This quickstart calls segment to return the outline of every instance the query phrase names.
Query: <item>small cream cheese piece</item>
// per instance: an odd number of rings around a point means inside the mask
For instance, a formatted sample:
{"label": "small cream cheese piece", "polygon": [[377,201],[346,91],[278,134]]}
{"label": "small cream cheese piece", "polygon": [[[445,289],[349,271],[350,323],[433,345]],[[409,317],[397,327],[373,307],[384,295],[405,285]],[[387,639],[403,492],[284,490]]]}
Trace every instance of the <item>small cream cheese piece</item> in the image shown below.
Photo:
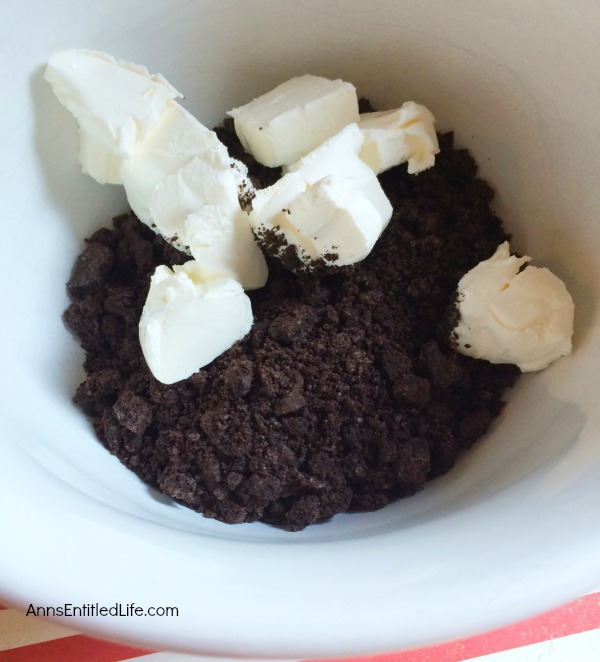
{"label": "small cream cheese piece", "polygon": [[524,372],[543,369],[555,360],[570,353],[574,316],[574,303],[563,282],[547,269],[530,266],[521,269],[532,258],[511,256],[508,242],[503,242],[492,257],[481,262],[463,276],[458,285],[458,308],[461,318],[454,331],[458,351],[468,356],[484,359],[494,363],[504,363],[515,364]]}
{"label": "small cream cheese piece", "polygon": [[309,266],[311,262],[323,258],[327,264],[342,266],[354,263],[367,257],[391,217],[392,208],[374,173],[358,156],[363,138],[356,124],[352,123],[287,169],[283,177],[270,187],[257,191],[252,203],[250,221],[258,237],[271,230],[282,233],[288,244],[295,246],[299,257]]}
{"label": "small cream cheese piece", "polygon": [[236,132],[243,146],[260,163],[272,168],[293,163],[349,124],[358,122],[359,116],[356,89],[349,83],[338,80],[332,80],[308,74],[291,79],[245,105],[227,112],[233,118]]}
{"label": "small cream cheese piece", "polygon": [[104,152],[124,159],[131,155],[137,143],[145,137],[163,115],[170,100],[181,97],[180,93],[159,74],[151,75],[145,67],[116,59],[105,53],[88,50],[71,49],[57,53],[49,59],[45,75],[59,101],[74,115],[87,139],[101,151],[96,151],[85,145],[80,154],[84,171],[92,173],[102,169],[96,162]]}
{"label": "small cream cheese piece", "polygon": [[405,102],[402,107],[394,110],[361,114],[358,126],[364,134],[364,141],[360,154],[361,158],[378,174],[394,166],[408,161],[408,174],[415,174],[433,166],[435,162],[435,155],[439,153],[439,146],[434,126],[435,118],[426,107],[412,102]]}
{"label": "small cream cheese piece", "polygon": [[190,261],[181,266],[175,266],[172,270],[165,266],[158,266],[151,279],[150,289],[139,323],[139,336],[142,350],[147,363],[155,378],[168,385],[184,379],[211,362],[249,332],[253,319],[250,301],[238,282],[228,277],[218,276],[207,279],[195,261]]}

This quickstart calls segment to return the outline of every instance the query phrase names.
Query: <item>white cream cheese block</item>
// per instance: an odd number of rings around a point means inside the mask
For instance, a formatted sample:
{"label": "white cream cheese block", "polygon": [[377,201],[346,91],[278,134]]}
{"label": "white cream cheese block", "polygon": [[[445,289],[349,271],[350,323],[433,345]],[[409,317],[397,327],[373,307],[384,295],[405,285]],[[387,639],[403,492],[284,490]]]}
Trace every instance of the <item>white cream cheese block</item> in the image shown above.
{"label": "white cream cheese block", "polygon": [[[161,234],[177,248],[193,256],[204,269],[204,274],[217,273],[234,278],[247,290],[259,288],[265,285],[268,275],[266,261],[254,238],[247,216],[240,209],[239,195],[251,189],[246,166],[237,160],[230,158],[226,148],[212,131],[203,126],[199,121],[174,101],[159,123],[123,165],[123,181],[130,206],[139,218]],[[200,226],[207,233],[205,238],[200,238]],[[210,255],[207,246],[213,246],[214,250]],[[202,218],[202,225],[192,220]]]}
{"label": "white cream cheese block", "polygon": [[359,127],[363,133],[364,139],[360,154],[361,158],[378,174],[394,166],[407,162],[409,174],[415,174],[433,166],[435,162],[435,155],[439,153],[439,146],[434,126],[435,120],[431,112],[424,106],[411,102],[405,102],[401,108],[387,111],[360,114]]}
{"label": "white cream cheese block", "polygon": [[185,166],[193,159],[199,159],[214,171],[230,169],[231,161],[227,149],[218,139],[215,133],[204,126],[190,113],[178,104],[173,102],[146,138],[137,147],[123,167],[123,180],[129,204],[138,218],[150,226],[154,221],[150,207],[152,195],[156,186]]}
{"label": "white cream cheese block", "polygon": [[165,266],[158,266],[151,279],[150,289],[139,323],[139,334],[142,351],[149,367],[156,379],[166,384],[170,384],[186,378],[211,362],[249,332],[253,319],[250,301],[240,284],[232,278],[217,276],[207,279],[195,261],[190,261],[181,266],[175,266],[172,270]]}
{"label": "white cream cheese block", "polygon": [[[206,245],[219,236],[218,247],[204,273],[218,272],[220,259],[222,274],[237,279],[246,290],[264,286],[268,275],[265,259],[257,245],[246,217],[241,214],[239,195],[252,191],[245,164],[229,157],[227,149],[212,132],[174,100],[179,94],[161,75],[150,75],[145,67],[121,61],[99,51],[70,50],[55,54],[48,62],[46,76],[59,100],[74,114],[79,123],[80,145],[79,156],[83,171],[102,183],[123,184],[130,205],[137,217],[178,248],[199,259],[207,260],[207,252],[204,248],[193,251],[192,246]],[[211,210],[216,210],[215,227],[203,245],[198,238],[199,232],[196,226],[193,242],[184,236],[188,217],[204,208],[201,214],[206,227]],[[225,255],[225,246],[232,253]]]}
{"label": "white cream cheese block", "polygon": [[[145,67],[116,59],[105,53],[90,50],[72,49],[57,53],[49,59],[45,75],[59,101],[75,116],[81,129],[91,141],[107,152],[126,158],[131,155],[137,143],[145,137],[163,115],[170,100],[181,97],[180,93],[159,74],[151,75]],[[83,164],[84,168],[93,172],[96,168],[93,163]],[[84,149],[83,156],[84,160],[87,153]]]}
{"label": "white cream cheese block", "polygon": [[257,235],[261,236],[270,230],[280,233],[288,244],[295,246],[298,256],[310,268],[312,262],[322,259],[329,265],[343,266],[357,262],[367,256],[391,218],[392,208],[374,173],[358,156],[363,137],[356,124],[351,124],[294,164],[288,166],[283,177],[270,187],[257,191],[252,203],[250,221]]}
{"label": "white cream cheese block", "polygon": [[458,285],[458,308],[461,318],[454,331],[458,351],[468,356],[484,359],[493,363],[515,364],[524,372],[541,370],[557,359],[570,353],[574,319],[574,306],[573,301],[563,282],[548,269],[525,265],[532,258],[511,256],[508,242],[504,242],[489,259],[482,261],[461,278]]}

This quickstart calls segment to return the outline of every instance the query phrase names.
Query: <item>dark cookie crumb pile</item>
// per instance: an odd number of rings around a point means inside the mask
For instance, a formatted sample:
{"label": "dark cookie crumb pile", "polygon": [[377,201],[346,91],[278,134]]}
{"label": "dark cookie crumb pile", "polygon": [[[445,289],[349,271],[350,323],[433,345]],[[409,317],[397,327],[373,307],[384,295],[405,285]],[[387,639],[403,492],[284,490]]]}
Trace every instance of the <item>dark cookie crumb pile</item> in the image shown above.
{"label": "dark cookie crumb pile", "polygon": [[[401,166],[381,175],[381,182],[394,207],[393,219],[366,261],[319,278],[294,275],[272,260],[267,287],[250,293],[255,322],[248,336],[189,379],[169,386],[160,383],[149,373],[138,342],[138,323],[153,270],[159,264],[179,264],[188,259],[129,214],[114,219],[114,228],[97,230],[76,262],[68,288],[73,300],[63,317],[86,351],[86,377],[73,399],[89,417],[102,443],[145,482],[195,510],[228,523],[262,521],[295,531],[344,511],[374,510],[420,489],[426,481],[449,470],[461,449],[469,447],[485,432],[502,407],[502,392],[513,383],[519,371],[512,366],[500,366],[458,355],[450,345],[456,283],[465,272],[490,255],[507,238],[489,206],[493,191],[476,176],[476,166],[466,151],[453,149],[451,133],[439,137],[441,149],[434,168],[412,177]],[[218,131],[234,157],[243,156],[258,187],[272,184],[274,172],[255,165],[239,148],[229,126]]]}

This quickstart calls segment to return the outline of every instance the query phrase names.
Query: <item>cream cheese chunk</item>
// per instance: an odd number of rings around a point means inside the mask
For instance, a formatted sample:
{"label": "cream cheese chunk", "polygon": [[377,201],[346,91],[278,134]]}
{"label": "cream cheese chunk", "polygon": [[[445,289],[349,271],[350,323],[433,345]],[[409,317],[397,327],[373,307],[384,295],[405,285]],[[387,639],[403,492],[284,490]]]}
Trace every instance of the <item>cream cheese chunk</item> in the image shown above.
{"label": "cream cheese chunk", "polygon": [[81,167],[83,173],[91,177],[101,184],[123,184],[122,171],[124,160],[123,156],[110,151],[98,143],[84,131],[79,128],[79,160]]}
{"label": "cream cheese chunk", "polygon": [[257,191],[252,203],[250,222],[259,237],[270,231],[281,233],[287,243],[296,247],[297,254],[309,267],[312,261],[323,259],[328,264],[343,266],[357,262],[367,256],[391,218],[392,208],[374,173],[358,156],[363,138],[357,124],[351,124],[294,164],[290,165],[281,179],[270,187]]}
{"label": "cream cheese chunk", "polygon": [[458,306],[460,320],[454,331],[458,351],[468,356],[484,359],[494,363],[504,363],[515,364],[524,372],[543,369],[557,359],[570,353],[574,318],[574,303],[563,282],[547,269],[530,266],[522,268],[532,258],[511,256],[508,242],[503,242],[493,256],[481,262],[463,276],[458,285]]}
{"label": "cream cheese chunk", "polygon": [[435,162],[435,155],[439,153],[439,146],[434,126],[435,120],[428,108],[413,102],[405,102],[401,108],[387,111],[360,114],[359,127],[363,131],[364,139],[360,154],[361,158],[378,174],[394,166],[408,161],[408,174],[415,174],[433,166]]}
{"label": "cream cheese chunk", "polygon": [[334,175],[352,180],[380,213],[382,220],[382,230],[386,227],[391,217],[392,207],[377,178],[370,168],[358,157],[364,140],[362,133],[356,124],[346,125],[346,127],[299,160],[283,168],[283,173],[290,173],[299,172],[304,179],[310,184],[330,175]]}
{"label": "cream cheese chunk", "polygon": [[[177,248],[192,255],[204,268],[204,274],[218,273],[237,279],[247,291],[265,286],[268,275],[266,261],[254,238],[247,216],[240,209],[239,194],[251,189],[245,165],[229,156],[227,149],[219,140],[214,132],[208,129],[176,102],[172,102],[163,118],[123,165],[123,181],[130,206],[139,218],[161,234]],[[207,246],[212,246],[214,251],[207,250]],[[206,233],[206,237],[201,237],[201,231]]]}
{"label": "cream cheese chunk", "polygon": [[[136,216],[179,249],[210,263],[205,273],[218,273],[221,259],[221,274],[237,279],[246,290],[265,286],[268,274],[265,259],[240,208],[239,195],[252,191],[245,164],[231,158],[215,133],[207,128],[173,99],[181,95],[160,75],[151,76],[144,67],[117,60],[109,55],[95,51],[71,50],[56,54],[49,61],[45,75],[59,99],[74,114],[79,123],[80,144],[79,157],[83,171],[101,183],[123,184],[130,205]],[[195,224],[194,240],[185,237],[185,227],[193,227],[186,219],[206,207],[201,214],[206,229],[210,210],[215,210],[215,228],[203,244],[199,239],[198,223]],[[219,248],[208,261],[205,244],[216,241]],[[233,253],[225,255],[225,247]]]}
{"label": "cream cheese chunk", "polygon": [[206,205],[219,206],[234,211],[240,211],[237,181],[232,168],[213,169],[203,158],[195,157],[178,170],[164,178],[153,188],[148,204],[150,215],[157,228],[169,241],[173,241],[178,237],[187,244],[183,224],[188,215]]}
{"label": "cream cheese chunk", "polygon": [[291,79],[245,105],[227,112],[233,118],[236,132],[243,146],[261,164],[272,167],[293,163],[349,124],[358,122],[359,116],[356,89],[349,83],[307,74]]}
{"label": "cream cheese chunk", "polygon": [[[105,53],[88,50],[71,49],[57,53],[49,59],[45,75],[59,101],[75,116],[81,129],[94,144],[110,153],[125,157],[130,156],[138,142],[143,139],[162,117],[170,100],[181,97],[180,93],[159,74],[151,75],[145,67],[116,59]],[[84,169],[94,171],[94,167],[84,163]]]}
{"label": "cream cheese chunk", "polygon": [[256,241],[248,220],[248,215],[239,208],[235,211],[228,207],[207,204],[188,215],[183,224],[185,240],[188,244],[190,253],[195,259],[199,268],[207,277],[219,274],[233,278],[240,283],[245,290],[253,290],[265,286],[268,276],[268,268],[263,254]]}
{"label": "cream cheese chunk", "polygon": [[214,170],[228,170],[231,162],[227,149],[218,139],[215,133],[204,126],[190,113],[173,101],[144,141],[139,144],[123,167],[123,181],[130,206],[139,219],[150,226],[154,222],[150,208],[152,195],[156,186],[185,166],[193,159],[199,159]]}
{"label": "cream cheese chunk", "polygon": [[151,279],[150,290],[139,323],[139,336],[143,354],[152,373],[161,383],[170,384],[186,378],[211,362],[249,332],[253,319],[250,301],[240,284],[232,278],[221,276],[207,278],[194,260],[176,267],[172,270],[165,266],[158,266]]}

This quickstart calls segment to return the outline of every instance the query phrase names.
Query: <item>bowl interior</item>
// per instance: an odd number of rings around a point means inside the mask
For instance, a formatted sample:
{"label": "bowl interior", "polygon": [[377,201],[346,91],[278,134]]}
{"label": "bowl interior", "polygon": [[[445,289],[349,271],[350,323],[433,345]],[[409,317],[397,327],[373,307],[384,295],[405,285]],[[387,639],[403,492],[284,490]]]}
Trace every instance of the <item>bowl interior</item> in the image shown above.
{"label": "bowl interior", "polygon": [[[600,574],[594,552],[600,542],[600,520],[589,504],[600,503],[600,420],[596,408],[600,363],[598,314],[600,129],[596,118],[600,92],[598,22],[600,11],[592,0],[549,5],[543,14],[527,3],[427,3],[305,1],[301,3],[216,1],[208,2],[116,2],[38,5],[26,0],[17,7],[0,9],[9,37],[2,66],[11,102],[4,121],[7,144],[1,158],[5,191],[0,250],[5,270],[5,324],[0,325],[2,355],[0,451],[2,466],[0,530],[13,544],[1,548],[0,596],[14,604],[112,603],[177,606],[180,614],[176,619],[80,619],[75,626],[103,635],[210,654],[297,657],[353,654],[421,645],[516,620],[600,586]],[[183,104],[209,127],[220,122],[225,112],[293,76],[307,72],[348,80],[383,110],[411,99],[430,107],[441,130],[454,130],[458,145],[469,148],[497,193],[494,207],[513,236],[512,247],[550,268],[567,283],[577,305],[574,353],[541,373],[523,376],[490,434],[460,461],[456,468],[415,496],[374,513],[346,516],[292,535],[260,524],[228,526],[200,517],[146,488],[97,443],[90,425],[69,401],[82,375],[82,352],[60,320],[67,301],[64,285],[85,237],[127,207],[121,187],[101,186],[79,172],[76,125],[43,80],[44,63],[52,53],[72,46],[102,50],[164,74],[186,97]]]}

